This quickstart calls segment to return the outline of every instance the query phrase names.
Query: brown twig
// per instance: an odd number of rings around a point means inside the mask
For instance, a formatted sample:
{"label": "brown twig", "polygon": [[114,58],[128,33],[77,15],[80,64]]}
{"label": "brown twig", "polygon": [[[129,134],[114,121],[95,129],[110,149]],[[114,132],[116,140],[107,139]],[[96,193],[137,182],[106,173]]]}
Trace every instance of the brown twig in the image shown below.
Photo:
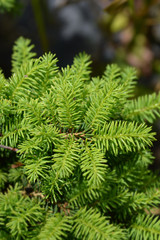
{"label": "brown twig", "polygon": [[63,213],[67,216],[70,215],[70,208],[68,206],[68,202],[64,202],[66,203],[58,203],[58,206],[62,212],[65,212]]}
{"label": "brown twig", "polygon": [[14,168],[12,169],[17,168],[23,166],[24,164],[20,162],[16,162],[16,163],[11,165],[11,168]]}
{"label": "brown twig", "polygon": [[80,132],[76,133],[68,133],[65,135],[63,136],[66,138],[70,136],[75,136],[77,138],[84,138],[85,137],[85,133],[83,132]]}
{"label": "brown twig", "polygon": [[9,147],[10,146],[1,145],[0,144],[0,148],[6,149],[16,152],[20,149]]}

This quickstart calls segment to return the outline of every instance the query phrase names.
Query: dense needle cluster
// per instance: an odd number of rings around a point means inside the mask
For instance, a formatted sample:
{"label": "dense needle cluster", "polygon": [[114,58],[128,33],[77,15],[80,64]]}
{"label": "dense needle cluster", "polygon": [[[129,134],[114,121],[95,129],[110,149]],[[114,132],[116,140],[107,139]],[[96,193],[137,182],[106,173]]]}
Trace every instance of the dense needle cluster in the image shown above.
{"label": "dense needle cluster", "polygon": [[0,169],[0,227],[0,239],[7,239],[58,240],[63,239],[72,240],[107,240],[136,239],[155,240],[160,238],[160,220],[152,214],[152,209],[158,207],[160,203],[159,179],[147,168],[152,162],[153,158],[150,148],[155,138],[150,125],[160,114],[160,94],[153,94],[133,99],[133,95],[136,82],[136,71],[130,67],[121,68],[114,64],[107,66],[103,76],[91,78],[90,73],[90,57],[83,53],[75,57],[72,66],[61,69],[56,66],[57,60],[54,54],[48,53],[39,58],[35,58],[30,41],[21,37],[17,40],[13,49],[12,62],[12,76],[7,80],[1,71],[0,75],[0,154],[1,158]]}

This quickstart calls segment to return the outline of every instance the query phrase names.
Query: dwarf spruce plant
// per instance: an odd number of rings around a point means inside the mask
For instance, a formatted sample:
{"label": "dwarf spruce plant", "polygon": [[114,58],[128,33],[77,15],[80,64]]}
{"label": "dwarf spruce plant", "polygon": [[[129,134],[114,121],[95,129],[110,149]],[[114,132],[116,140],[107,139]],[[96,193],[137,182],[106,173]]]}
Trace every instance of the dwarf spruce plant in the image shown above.
{"label": "dwarf spruce plant", "polygon": [[150,148],[155,138],[151,126],[154,120],[160,116],[160,95],[155,93],[134,99],[133,95],[136,82],[136,70],[130,67],[121,68],[114,64],[107,66],[103,76],[91,78],[90,73],[90,57],[83,53],[75,57],[72,66],[60,69],[56,66],[57,60],[54,54],[48,53],[39,58],[35,58],[30,41],[21,37],[17,40],[13,49],[12,62],[12,76],[6,80],[1,70],[0,77],[0,154],[1,158],[0,167],[0,239],[13,240],[29,239],[38,240],[58,240],[63,239],[72,240],[136,240],[160,240],[160,219],[152,214],[152,209],[158,207],[160,203],[160,184],[157,176],[152,173],[148,167],[152,163],[153,157]]}

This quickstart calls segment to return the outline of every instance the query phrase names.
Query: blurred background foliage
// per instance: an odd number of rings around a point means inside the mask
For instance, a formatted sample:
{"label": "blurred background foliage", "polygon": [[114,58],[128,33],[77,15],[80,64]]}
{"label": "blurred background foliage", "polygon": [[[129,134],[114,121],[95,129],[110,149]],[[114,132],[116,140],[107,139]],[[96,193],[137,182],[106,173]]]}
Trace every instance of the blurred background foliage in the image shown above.
{"label": "blurred background foliage", "polygon": [[[73,57],[80,52],[85,51],[91,55],[93,62],[92,66],[93,70],[93,75],[101,75],[105,68],[106,64],[115,62],[121,65],[128,64],[134,66],[138,69],[139,84],[137,88],[137,95],[160,90],[160,0],[9,0],[9,5],[5,7],[5,0],[0,0],[0,68],[2,68],[7,78],[10,76],[12,47],[15,40],[20,36],[30,38],[35,45],[35,50],[39,56],[45,52],[51,51],[56,54],[59,60],[59,66],[65,66],[72,63]],[[155,167],[160,166],[160,149],[158,140],[155,152],[157,160]],[[160,139],[160,123],[158,122],[154,128],[158,132],[156,137]]]}

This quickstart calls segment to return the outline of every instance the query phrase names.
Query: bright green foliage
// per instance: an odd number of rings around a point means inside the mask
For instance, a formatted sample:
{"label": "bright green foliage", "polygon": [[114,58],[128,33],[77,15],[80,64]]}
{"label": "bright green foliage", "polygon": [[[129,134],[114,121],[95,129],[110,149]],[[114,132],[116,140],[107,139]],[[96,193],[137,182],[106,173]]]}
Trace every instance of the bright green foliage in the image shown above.
{"label": "bright green foliage", "polygon": [[0,71],[0,93],[2,98],[4,92],[8,85],[8,83],[5,78],[3,74],[1,68]]}
{"label": "bright green foliage", "polygon": [[138,150],[145,149],[147,145],[151,146],[152,142],[154,139],[154,133],[151,133],[151,128],[146,126],[145,124],[138,124],[134,122],[118,121],[112,121],[109,123],[105,123],[102,128],[98,128],[98,129],[93,138],[97,144],[99,148],[106,150],[112,151],[115,155],[119,153],[119,151],[125,152]]}
{"label": "bright green foliage", "polygon": [[81,155],[81,167],[82,173],[87,182],[89,186],[96,186],[94,187],[101,185],[101,184],[104,180],[105,174],[106,174],[107,164],[106,166],[107,161],[104,157],[104,154],[98,149],[97,149],[95,145],[88,146],[86,143],[83,153]]}
{"label": "bright green foliage", "polygon": [[129,67],[122,69],[115,64],[108,66],[102,77],[90,77],[90,57],[83,53],[75,57],[72,65],[62,69],[58,69],[55,55],[48,53],[39,58],[35,58],[30,41],[20,37],[14,45],[12,59],[12,76],[7,81],[1,71],[0,76],[0,156],[2,160],[0,164],[0,187],[2,191],[0,195],[0,239],[6,239],[21,240],[25,239],[40,240],[45,239],[52,240],[83,240],[132,240],[151,239],[158,240],[160,236],[160,221],[153,216],[146,213],[160,205],[159,178],[148,169],[153,159],[150,148],[155,139],[150,124],[159,116],[160,106],[160,94],[154,94],[133,100],[136,75],[136,71]]}
{"label": "bright green foliage", "polygon": [[20,37],[15,43],[15,44],[13,48],[12,61],[12,71],[13,73],[19,70],[22,64],[25,63],[30,60],[35,56],[36,56],[36,53],[30,51],[34,48],[34,45],[30,45],[31,40]]}
{"label": "bright green foliage", "polygon": [[16,0],[0,0],[0,11],[2,12],[6,11],[10,11],[15,5]]}
{"label": "bright green foliage", "polygon": [[52,169],[56,172],[57,176],[62,178],[69,177],[73,174],[74,169],[78,163],[77,158],[78,160],[78,155],[77,153],[78,149],[78,145],[73,139],[69,140],[67,138],[67,140],[62,143],[64,144],[59,144],[54,150],[55,154],[53,155],[53,159],[55,163],[53,164]]}
{"label": "bright green foliage", "polygon": [[5,185],[5,182],[7,182],[7,174],[1,170],[0,171],[0,189],[3,189]]}
{"label": "bright green foliage", "polygon": [[42,230],[39,236],[38,237],[39,240],[49,240],[64,239],[67,235],[67,231],[68,233],[71,229],[72,222],[71,218],[66,216],[62,216],[62,214],[58,213],[53,216],[48,218],[46,223],[42,229]]}
{"label": "bright green foliage", "polygon": [[2,226],[3,231],[4,229],[4,233],[10,233],[9,238],[18,240],[21,239],[26,239],[28,235],[30,235],[34,236],[35,230],[35,225],[37,229],[38,232],[39,227],[37,222],[41,222],[44,218],[43,214],[44,210],[40,207],[40,205],[33,200],[32,201],[29,197],[25,197],[19,192],[20,188],[16,184],[15,188],[10,187],[10,188],[7,193],[3,194],[1,192],[0,197],[0,213],[2,217],[2,221],[0,218],[0,223]]}
{"label": "bright green foliage", "polygon": [[111,240],[126,239],[125,236],[124,232],[116,226],[113,225],[109,223],[109,220],[108,220],[97,211],[94,209],[90,208],[88,211],[84,208],[85,209],[81,209],[75,214],[74,219],[74,223],[73,227],[74,235],[78,238],[76,239],[93,240],[104,240],[108,239]]}
{"label": "bright green foliage", "polygon": [[148,216],[144,215],[137,215],[139,216],[135,219],[135,223],[132,224],[130,230],[130,236],[132,236],[132,239],[141,239],[150,240],[159,239],[160,233],[160,227],[159,229],[160,220],[156,217],[149,215]]}
{"label": "bright green foliage", "polygon": [[131,100],[127,103],[125,108],[124,115],[125,118],[143,122],[145,120],[151,123],[153,123],[156,118],[159,117],[160,117],[160,110],[159,112],[160,106],[160,94],[152,93],[154,94],[142,96],[137,99]]}

